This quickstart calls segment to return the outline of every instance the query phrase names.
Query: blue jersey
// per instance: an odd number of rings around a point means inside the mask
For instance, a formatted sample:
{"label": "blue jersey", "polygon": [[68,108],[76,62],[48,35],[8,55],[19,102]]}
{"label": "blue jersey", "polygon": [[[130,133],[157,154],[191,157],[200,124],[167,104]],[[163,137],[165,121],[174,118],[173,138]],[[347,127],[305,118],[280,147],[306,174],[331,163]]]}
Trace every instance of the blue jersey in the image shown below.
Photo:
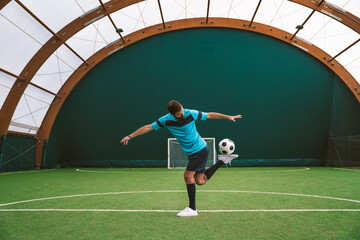
{"label": "blue jersey", "polygon": [[201,150],[207,146],[206,142],[203,140],[197,131],[195,124],[195,120],[206,120],[208,115],[207,113],[201,112],[196,110],[184,109],[184,118],[180,119],[176,119],[174,116],[169,113],[161,117],[155,122],[151,124],[154,130],[158,130],[162,127],[167,127],[172,134],[178,141],[184,151],[187,155],[191,155]]}

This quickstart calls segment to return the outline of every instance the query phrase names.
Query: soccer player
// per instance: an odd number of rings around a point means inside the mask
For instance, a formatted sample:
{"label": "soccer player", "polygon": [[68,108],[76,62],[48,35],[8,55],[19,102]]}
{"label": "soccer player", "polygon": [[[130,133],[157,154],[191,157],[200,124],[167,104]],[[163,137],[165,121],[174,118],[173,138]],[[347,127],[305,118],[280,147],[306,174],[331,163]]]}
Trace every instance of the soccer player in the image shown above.
{"label": "soccer player", "polygon": [[232,159],[224,160],[220,160],[215,164],[206,170],[205,168],[209,150],[206,143],[199,134],[196,129],[195,122],[197,120],[216,119],[227,119],[234,122],[237,119],[242,118],[242,115],[231,116],[213,112],[207,113],[195,110],[184,109],[178,101],[173,100],[168,103],[168,109],[169,113],[161,117],[153,123],[142,127],[122,139],[121,141],[124,145],[128,144],[129,140],[153,130],[157,130],[163,127],[167,128],[179,142],[182,148],[188,157],[189,161],[184,174],[184,179],[187,185],[187,189],[189,200],[189,206],[176,215],[180,217],[198,216],[195,201],[195,196],[196,192],[195,183],[199,185],[204,185],[209,180],[219,167],[226,163],[230,163]]}

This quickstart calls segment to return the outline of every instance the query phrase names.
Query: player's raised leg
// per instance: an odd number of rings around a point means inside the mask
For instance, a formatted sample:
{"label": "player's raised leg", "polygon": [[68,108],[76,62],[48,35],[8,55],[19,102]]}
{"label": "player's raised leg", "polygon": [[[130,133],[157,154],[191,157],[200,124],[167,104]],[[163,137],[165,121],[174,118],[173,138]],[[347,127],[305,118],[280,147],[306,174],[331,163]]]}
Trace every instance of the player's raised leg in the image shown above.
{"label": "player's raised leg", "polygon": [[208,179],[205,174],[206,173],[201,173],[197,172],[194,177],[195,179],[196,184],[199,185],[204,185],[208,180]]}
{"label": "player's raised leg", "polygon": [[239,156],[234,154],[232,155],[219,155],[219,161],[212,166],[206,170],[204,174],[197,173],[195,176],[195,180],[198,185],[202,185],[206,183],[215,173],[224,163],[226,164],[230,164],[232,160],[238,157]]}
{"label": "player's raised leg", "polygon": [[217,162],[212,166],[206,170],[204,175],[206,176],[207,180],[209,180],[214,174],[224,163],[224,162],[220,160]]}

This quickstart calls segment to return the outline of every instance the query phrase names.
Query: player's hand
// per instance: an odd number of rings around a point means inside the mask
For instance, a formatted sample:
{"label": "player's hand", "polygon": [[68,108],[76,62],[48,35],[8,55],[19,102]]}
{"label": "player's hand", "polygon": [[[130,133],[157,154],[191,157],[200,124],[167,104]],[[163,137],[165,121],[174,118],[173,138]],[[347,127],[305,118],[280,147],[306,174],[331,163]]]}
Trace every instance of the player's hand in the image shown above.
{"label": "player's hand", "polygon": [[238,119],[242,118],[242,115],[238,115],[234,116],[230,116],[229,120],[233,121],[233,122],[237,121],[234,119]]}
{"label": "player's hand", "polygon": [[121,141],[120,144],[127,145],[128,145],[128,142],[131,138],[128,136],[124,137]]}

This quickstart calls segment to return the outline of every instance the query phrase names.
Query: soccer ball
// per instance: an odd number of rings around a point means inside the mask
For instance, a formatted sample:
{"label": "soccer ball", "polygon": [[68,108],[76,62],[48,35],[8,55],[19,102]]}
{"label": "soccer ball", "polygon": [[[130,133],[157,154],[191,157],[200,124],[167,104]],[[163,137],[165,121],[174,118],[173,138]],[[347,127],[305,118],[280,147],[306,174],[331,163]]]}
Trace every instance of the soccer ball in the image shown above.
{"label": "soccer ball", "polygon": [[235,145],[233,141],[229,139],[224,139],[219,142],[219,149],[220,153],[228,155],[233,153],[235,149]]}

